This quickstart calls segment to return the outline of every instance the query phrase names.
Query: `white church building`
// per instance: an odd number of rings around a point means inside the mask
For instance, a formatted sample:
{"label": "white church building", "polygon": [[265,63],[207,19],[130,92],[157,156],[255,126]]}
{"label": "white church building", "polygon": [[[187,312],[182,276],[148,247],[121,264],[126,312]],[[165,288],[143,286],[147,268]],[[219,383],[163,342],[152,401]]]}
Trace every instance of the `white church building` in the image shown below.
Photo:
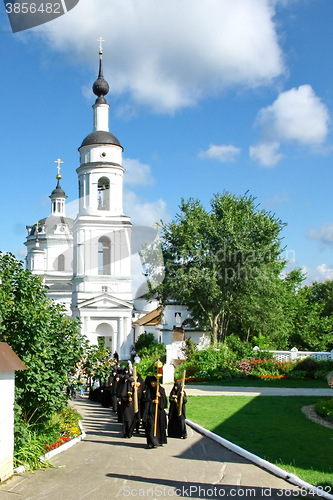
{"label": "white church building", "polygon": [[[28,234],[25,244],[27,248],[26,266],[34,274],[41,275],[48,290],[48,296],[57,302],[65,305],[68,315],[81,318],[83,332],[92,344],[98,344],[98,337],[103,337],[105,344],[112,352],[117,351],[121,359],[128,359],[131,347],[143,331],[153,331],[157,340],[170,345],[176,341],[175,347],[182,339],[182,324],[187,321],[189,316],[185,308],[174,305],[162,311],[157,304],[147,303],[141,296],[136,299],[132,296],[131,261],[131,240],[132,226],[130,217],[123,213],[123,179],[125,170],[122,164],[123,148],[118,140],[109,130],[109,106],[105,98],[109,91],[109,86],[103,75],[101,47],[99,53],[99,75],[92,88],[97,100],[93,106],[93,130],[83,141],[79,148],[80,164],[77,170],[79,189],[79,206],[75,220],[66,216],[66,195],[60,184],[61,176],[60,171],[61,159],[57,160],[58,165],[57,184],[50,196],[51,204],[51,214],[31,226],[27,226]],[[198,343],[206,344],[206,338],[193,331],[190,336]]]}

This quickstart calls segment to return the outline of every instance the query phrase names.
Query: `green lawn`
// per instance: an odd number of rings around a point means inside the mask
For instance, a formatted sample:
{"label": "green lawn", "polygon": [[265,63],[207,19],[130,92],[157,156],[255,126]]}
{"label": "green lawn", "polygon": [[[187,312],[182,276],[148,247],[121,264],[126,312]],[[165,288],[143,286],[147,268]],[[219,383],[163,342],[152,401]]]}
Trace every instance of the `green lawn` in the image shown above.
{"label": "green lawn", "polygon": [[257,397],[241,396],[188,396],[187,411],[187,418],[222,437],[298,476],[313,485],[328,483],[333,486],[333,430],[322,426],[307,419],[301,411],[302,406],[314,404],[317,400],[324,398],[299,396],[289,397],[261,396]]}
{"label": "green lawn", "polygon": [[[199,385],[222,386],[249,387],[279,387],[302,388],[329,388],[328,384],[326,380],[314,379],[307,379],[309,380],[301,379],[290,379],[286,378],[284,379],[236,379],[222,380],[207,382],[202,382],[198,383],[190,382],[186,385]],[[333,396],[333,388],[332,390],[332,398]]]}

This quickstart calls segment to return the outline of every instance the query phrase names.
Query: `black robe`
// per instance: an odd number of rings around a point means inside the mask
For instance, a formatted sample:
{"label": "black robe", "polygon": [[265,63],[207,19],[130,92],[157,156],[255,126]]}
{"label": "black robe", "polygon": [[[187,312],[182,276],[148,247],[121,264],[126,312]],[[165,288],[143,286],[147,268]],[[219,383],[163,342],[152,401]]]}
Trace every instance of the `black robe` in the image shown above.
{"label": "black robe", "polygon": [[[158,406],[154,401],[156,398],[156,387],[151,386],[151,382],[155,382],[156,378],[153,376],[149,376],[146,378],[142,401],[143,406],[142,411],[142,419],[146,437],[148,448],[153,448],[167,443],[167,438],[166,434],[167,422],[165,410],[167,407],[167,400],[164,388],[159,385],[159,389]],[[157,423],[156,436],[154,436],[155,418],[156,405],[157,407]]]}
{"label": "black robe", "polygon": [[185,439],[187,437],[186,422],[185,424],[186,412],[185,405],[187,402],[187,398],[184,390],[182,409],[181,415],[179,415],[179,407],[181,395],[181,383],[176,381],[170,393],[169,398],[170,405],[168,419],[168,437],[179,438]]}
{"label": "black robe", "polygon": [[117,380],[118,380],[116,388],[117,411],[117,415],[118,417],[117,419],[120,424],[122,421],[122,409],[121,394],[123,387],[122,387],[124,379],[124,374],[122,373],[118,373]]}
{"label": "black robe", "polygon": [[116,371],[114,371],[112,375],[112,379],[110,384],[111,388],[111,406],[114,412],[117,412],[117,386],[119,382],[120,378],[118,372]]}
{"label": "black robe", "polygon": [[128,438],[132,437],[136,422],[133,403],[133,390],[134,378],[128,375],[125,375],[122,381],[121,386],[120,396],[122,411],[122,419],[123,437]]}

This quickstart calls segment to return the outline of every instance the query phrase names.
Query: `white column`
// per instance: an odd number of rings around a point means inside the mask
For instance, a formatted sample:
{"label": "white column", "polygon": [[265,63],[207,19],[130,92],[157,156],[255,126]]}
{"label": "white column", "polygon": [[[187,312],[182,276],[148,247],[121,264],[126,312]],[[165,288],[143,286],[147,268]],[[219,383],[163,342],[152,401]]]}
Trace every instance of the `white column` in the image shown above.
{"label": "white column", "polygon": [[121,351],[119,354],[122,358],[123,356],[123,317],[119,317],[118,322],[118,342],[119,340],[118,346]]}
{"label": "white column", "polygon": [[94,112],[94,131],[109,131],[109,105],[105,103],[106,104],[96,104],[93,106]]}

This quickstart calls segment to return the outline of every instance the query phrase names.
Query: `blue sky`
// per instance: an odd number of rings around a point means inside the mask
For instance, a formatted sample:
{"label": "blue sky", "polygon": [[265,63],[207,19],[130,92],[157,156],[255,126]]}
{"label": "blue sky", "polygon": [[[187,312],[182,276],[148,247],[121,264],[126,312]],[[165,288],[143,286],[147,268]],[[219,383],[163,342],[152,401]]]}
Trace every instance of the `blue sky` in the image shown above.
{"label": "blue sky", "polygon": [[290,267],[303,267],[308,274],[308,281],[333,279],[333,229],[332,164],[333,64],[331,53],[333,42],[333,1],[327,0],[80,0],[79,4],[67,14],[40,27],[12,35],[4,7],[0,5],[1,109],[2,124],[1,131],[1,225],[0,248],[24,259],[26,226],[50,214],[49,195],[56,185],[55,159],[63,159],[62,184],[71,207],[77,197],[78,148],[86,135],[92,131],[92,105],[95,100],[90,88],[98,74],[98,36],[104,37],[104,74],[110,85],[110,128],[124,147],[126,213],[137,224],[151,225],[159,219],[171,220],[177,212],[181,198],[198,197],[207,207],[214,193],[226,191],[241,195],[247,191],[256,198],[260,205],[288,224],[283,233],[286,256],[291,259]]}

